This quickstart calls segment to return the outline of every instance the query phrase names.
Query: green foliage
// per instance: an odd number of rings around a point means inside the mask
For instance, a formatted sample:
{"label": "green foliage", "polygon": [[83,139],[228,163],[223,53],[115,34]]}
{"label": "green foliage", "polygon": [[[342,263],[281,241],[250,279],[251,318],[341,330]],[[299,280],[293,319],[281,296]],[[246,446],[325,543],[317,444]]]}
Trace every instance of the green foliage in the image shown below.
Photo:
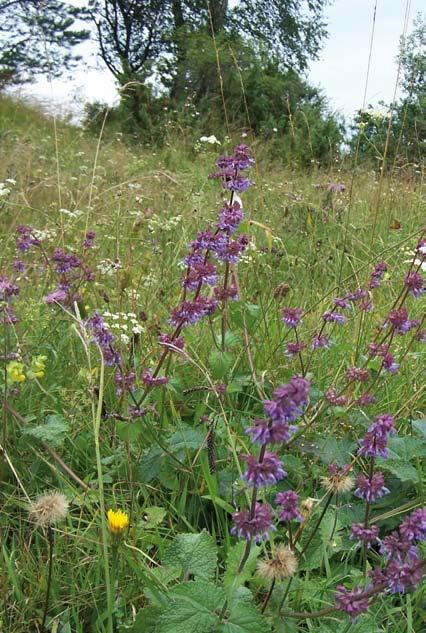
{"label": "green foliage", "polygon": [[205,532],[198,534],[178,534],[170,545],[164,555],[162,561],[164,565],[175,566],[179,566],[183,577],[187,579],[192,576],[197,579],[210,579],[214,577],[216,569],[217,559],[217,549],[211,536]]}
{"label": "green foliage", "polygon": [[216,633],[218,621],[218,612],[224,604],[225,596],[223,589],[205,581],[199,580],[194,582],[190,582],[179,585],[169,594],[170,600],[170,605],[160,616],[156,633]]}
{"label": "green foliage", "polygon": [[40,75],[56,77],[73,68],[81,58],[72,51],[75,46],[89,37],[89,31],[77,28],[75,22],[81,11],[67,3],[55,0],[45,0],[41,3],[37,0],[0,0],[0,90],[7,86],[30,82]]}
{"label": "green foliage", "polygon": [[60,415],[48,415],[45,424],[23,429],[25,434],[36,439],[47,442],[56,448],[60,447],[64,442],[69,432],[69,423]]}

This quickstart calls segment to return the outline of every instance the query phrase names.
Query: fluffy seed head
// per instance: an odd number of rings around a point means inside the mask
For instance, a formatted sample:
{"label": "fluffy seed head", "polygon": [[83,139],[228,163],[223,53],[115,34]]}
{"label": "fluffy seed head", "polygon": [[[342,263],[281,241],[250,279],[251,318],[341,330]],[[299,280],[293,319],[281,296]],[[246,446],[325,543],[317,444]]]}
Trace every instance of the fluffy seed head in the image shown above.
{"label": "fluffy seed head", "polygon": [[30,517],[38,526],[45,527],[54,525],[66,517],[68,509],[68,502],[66,498],[62,493],[56,492],[51,492],[40,496],[39,498],[30,505],[29,511]]}
{"label": "fluffy seed head", "polygon": [[279,545],[276,550],[274,558],[258,561],[258,571],[261,577],[269,581],[279,581],[285,578],[288,578],[294,575],[297,569],[297,560],[295,554],[287,546]]}
{"label": "fluffy seed head", "polygon": [[328,467],[328,476],[324,476],[320,478],[323,485],[328,492],[343,494],[351,490],[354,484],[354,479],[348,475],[349,466],[345,466],[339,469],[336,465],[333,464]]}

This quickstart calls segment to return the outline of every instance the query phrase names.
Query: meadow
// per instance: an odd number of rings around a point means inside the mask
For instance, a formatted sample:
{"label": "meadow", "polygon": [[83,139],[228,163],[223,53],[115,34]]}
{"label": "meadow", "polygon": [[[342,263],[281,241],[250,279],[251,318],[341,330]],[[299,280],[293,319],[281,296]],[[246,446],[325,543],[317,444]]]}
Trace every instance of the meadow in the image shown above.
{"label": "meadow", "polygon": [[425,534],[424,469],[426,426],[424,418],[424,285],[425,247],[423,171],[416,165],[382,173],[340,158],[326,168],[292,170],[271,159],[267,142],[239,136],[195,144],[175,127],[162,148],[129,146],[120,134],[106,133],[96,139],[81,129],[42,115],[37,109],[4,97],[0,98],[0,203],[2,236],[0,280],[2,395],[1,469],[2,503],[0,522],[2,546],[0,630],[7,632],[253,633],[258,632],[420,633],[422,629],[422,540]]}

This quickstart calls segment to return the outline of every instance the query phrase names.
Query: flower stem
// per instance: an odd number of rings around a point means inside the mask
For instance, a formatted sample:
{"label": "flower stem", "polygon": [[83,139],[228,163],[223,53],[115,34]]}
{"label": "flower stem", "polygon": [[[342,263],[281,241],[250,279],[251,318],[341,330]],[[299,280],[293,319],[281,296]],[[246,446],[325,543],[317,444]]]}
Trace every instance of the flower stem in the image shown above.
{"label": "flower stem", "polygon": [[45,602],[43,616],[42,620],[41,629],[43,631],[45,630],[45,626],[47,615],[49,603],[51,587],[53,560],[54,536],[53,529],[50,524],[47,528],[48,541],[49,545],[48,575]]}

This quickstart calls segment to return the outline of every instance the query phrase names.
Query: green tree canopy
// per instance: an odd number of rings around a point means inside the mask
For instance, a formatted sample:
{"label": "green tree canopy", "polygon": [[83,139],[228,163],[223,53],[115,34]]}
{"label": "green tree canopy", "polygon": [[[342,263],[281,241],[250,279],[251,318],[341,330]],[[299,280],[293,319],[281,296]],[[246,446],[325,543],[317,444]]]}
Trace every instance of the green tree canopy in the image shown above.
{"label": "green tree canopy", "polygon": [[0,89],[8,85],[16,85],[33,81],[37,76],[47,74],[55,78],[74,66],[80,58],[73,50],[75,46],[89,37],[88,29],[77,28],[76,21],[80,14],[79,10],[68,3],[55,0],[0,0]]}

